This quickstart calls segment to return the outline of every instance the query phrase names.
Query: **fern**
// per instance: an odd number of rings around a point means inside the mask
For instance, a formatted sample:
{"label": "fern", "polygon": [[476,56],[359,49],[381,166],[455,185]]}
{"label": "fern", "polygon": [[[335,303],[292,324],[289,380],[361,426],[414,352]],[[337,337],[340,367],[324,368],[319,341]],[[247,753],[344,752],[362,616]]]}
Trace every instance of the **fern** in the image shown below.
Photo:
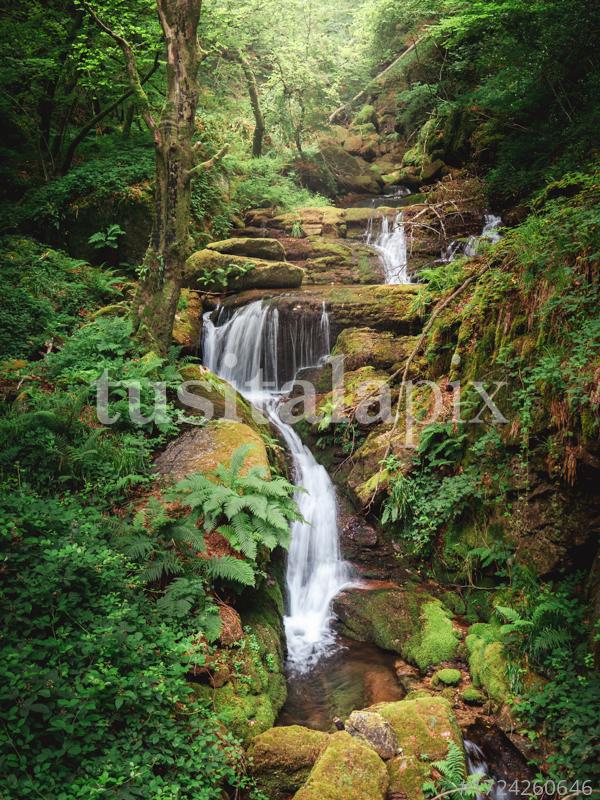
{"label": "fern", "polygon": [[229,581],[247,586],[255,586],[255,574],[251,565],[244,561],[231,556],[222,556],[210,559],[206,562],[208,573],[210,577]]}

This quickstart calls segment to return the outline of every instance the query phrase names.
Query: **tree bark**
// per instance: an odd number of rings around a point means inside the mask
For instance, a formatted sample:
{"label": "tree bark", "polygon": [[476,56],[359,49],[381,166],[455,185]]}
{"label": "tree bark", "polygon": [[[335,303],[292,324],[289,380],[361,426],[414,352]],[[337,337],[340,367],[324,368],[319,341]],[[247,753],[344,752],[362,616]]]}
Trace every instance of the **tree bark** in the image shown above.
{"label": "tree bark", "polygon": [[198,94],[197,74],[201,58],[197,37],[201,6],[200,0],[157,0],[158,13],[165,39],[167,88],[165,102],[158,123],[154,118],[138,72],[135,57],[130,44],[121,36],[113,31],[85,4],[98,25],[118,43],[124,55],[135,102],[154,139],[156,166],[156,178],[152,235],[142,268],[143,276],[134,303],[134,316],[137,335],[146,345],[165,355],[171,344],[172,329],[182,286],[186,259],[190,254],[192,243],[190,235],[191,195],[191,181],[194,176],[211,167],[225,153],[225,148],[210,160],[198,164],[199,147],[193,144]]}
{"label": "tree bark", "polygon": [[257,84],[255,75],[247,59],[240,53],[239,59],[246,82],[251,105],[255,121],[255,127],[253,137],[253,147],[252,154],[254,158],[258,158],[262,156],[263,144],[265,132],[265,122],[261,107]]}

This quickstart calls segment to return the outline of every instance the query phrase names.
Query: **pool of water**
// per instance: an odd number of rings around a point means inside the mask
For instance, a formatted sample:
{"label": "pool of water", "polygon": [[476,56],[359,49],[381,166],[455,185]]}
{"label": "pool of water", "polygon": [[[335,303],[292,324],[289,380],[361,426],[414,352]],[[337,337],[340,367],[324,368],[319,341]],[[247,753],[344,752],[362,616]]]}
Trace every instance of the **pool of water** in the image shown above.
{"label": "pool of water", "polygon": [[340,637],[337,648],[328,656],[322,659],[307,673],[300,675],[288,674],[288,697],[279,717],[277,725],[296,724],[318,730],[329,731],[333,726],[333,720],[337,717],[345,720],[353,710],[365,708],[376,703],[403,699],[404,693],[397,681],[394,666],[397,656],[386,652],[371,644],[358,642]]}

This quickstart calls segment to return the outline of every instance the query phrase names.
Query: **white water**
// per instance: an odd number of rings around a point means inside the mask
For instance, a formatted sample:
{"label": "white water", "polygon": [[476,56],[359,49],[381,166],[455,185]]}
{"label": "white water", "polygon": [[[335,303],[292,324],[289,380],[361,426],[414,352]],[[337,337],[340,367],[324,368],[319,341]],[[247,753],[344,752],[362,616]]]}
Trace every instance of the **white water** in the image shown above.
{"label": "white water", "polygon": [[292,527],[286,578],[287,582],[288,614],[284,620],[290,669],[300,673],[307,671],[333,644],[331,602],[350,578],[350,571],[340,554],[335,490],[327,471],[319,465],[291,426],[280,418],[278,407],[286,395],[286,381],[294,378],[301,369],[317,365],[330,351],[329,320],[325,307],[320,317],[300,314],[282,316],[276,308],[257,301],[237,310],[229,319],[220,314],[215,326],[208,313],[204,317],[203,340],[204,362],[207,367],[230,382],[248,399],[265,413],[280,432],[290,451],[293,461],[297,486],[306,490],[297,492],[296,499],[305,522],[295,522]]}
{"label": "white water", "polygon": [[450,263],[459,256],[463,255],[470,258],[475,257],[479,253],[482,242],[496,243],[502,238],[499,229],[503,223],[501,217],[490,214],[484,215],[484,224],[481,234],[477,236],[470,236],[466,243],[459,241],[453,241],[442,253],[442,263]]}
{"label": "white water", "polygon": [[402,212],[398,212],[392,225],[386,215],[381,216],[379,231],[375,232],[375,216],[370,217],[365,236],[367,244],[374,248],[379,254],[384,271],[386,284],[407,284],[411,282],[408,272],[408,261],[405,231]]}
{"label": "white water", "polygon": [[[465,739],[464,743],[467,765],[467,770],[469,775],[479,775],[484,779],[486,778],[491,779],[493,776],[491,774],[483,752],[479,746],[473,742]],[[495,780],[492,788],[488,794],[485,795],[477,794],[477,800],[508,800],[509,795]]]}

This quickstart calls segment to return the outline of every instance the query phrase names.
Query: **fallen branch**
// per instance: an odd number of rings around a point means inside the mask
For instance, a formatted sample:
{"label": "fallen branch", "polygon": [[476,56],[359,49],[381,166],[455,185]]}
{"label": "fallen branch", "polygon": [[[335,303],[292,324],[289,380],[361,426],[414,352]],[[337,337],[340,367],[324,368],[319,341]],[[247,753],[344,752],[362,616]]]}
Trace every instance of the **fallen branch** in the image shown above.
{"label": "fallen branch", "polygon": [[[402,376],[393,425],[389,433],[389,439],[385,454],[382,461],[386,460],[390,454],[392,446],[392,437],[399,424],[403,390],[406,384],[410,368],[414,360],[421,349],[428,334],[437,318],[470,284],[477,280],[490,268],[487,264],[483,269],[467,278],[453,293],[446,298],[438,302],[427,322],[415,346],[408,357],[403,368],[397,370],[385,381],[389,386],[398,376]],[[377,495],[380,484],[381,472],[377,473],[377,483],[367,506],[369,510]],[[360,405],[374,396],[380,391],[380,387],[362,400]],[[358,407],[353,409],[353,416],[355,415]]]}
{"label": "fallen branch", "polygon": [[329,118],[329,124],[334,124],[342,114],[354,104],[363,98],[367,93],[369,87],[378,82],[409,54],[415,51],[420,43],[427,37],[423,36],[414,42],[405,50],[389,65],[376,76],[368,82],[365,88],[350,100],[335,110]]}

